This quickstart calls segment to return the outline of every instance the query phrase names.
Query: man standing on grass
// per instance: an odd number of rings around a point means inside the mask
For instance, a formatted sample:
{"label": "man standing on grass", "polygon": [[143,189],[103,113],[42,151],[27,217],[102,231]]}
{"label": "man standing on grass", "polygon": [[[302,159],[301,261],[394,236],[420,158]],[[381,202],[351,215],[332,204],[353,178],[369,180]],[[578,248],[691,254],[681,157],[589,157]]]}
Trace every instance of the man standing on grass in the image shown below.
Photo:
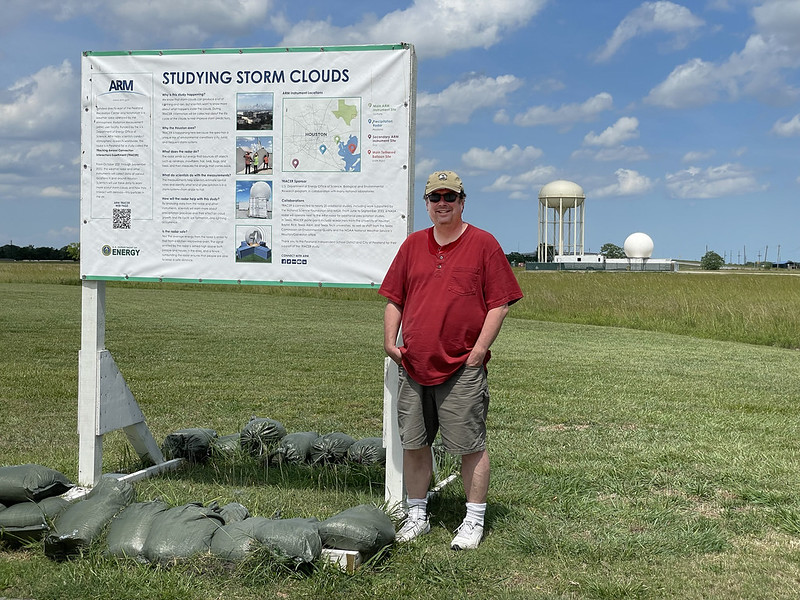
{"label": "man standing on grass", "polygon": [[[445,450],[461,457],[461,473],[467,501],[467,514],[450,546],[456,550],[477,548],[483,536],[490,467],[486,444],[486,419],[489,401],[486,365],[490,357],[489,349],[499,332],[510,305],[522,298],[522,292],[501,247],[492,235],[461,220],[466,196],[460,176],[451,171],[438,171],[429,176],[425,190],[426,207],[434,227],[411,234],[401,246],[379,290],[388,300],[384,317],[384,345],[387,355],[400,366],[398,404],[398,422],[403,449],[403,468],[407,493],[408,516],[397,534],[397,542],[409,541],[431,530],[427,510],[427,494],[432,475],[431,446],[439,429]],[[402,346],[396,346],[402,321]]]}

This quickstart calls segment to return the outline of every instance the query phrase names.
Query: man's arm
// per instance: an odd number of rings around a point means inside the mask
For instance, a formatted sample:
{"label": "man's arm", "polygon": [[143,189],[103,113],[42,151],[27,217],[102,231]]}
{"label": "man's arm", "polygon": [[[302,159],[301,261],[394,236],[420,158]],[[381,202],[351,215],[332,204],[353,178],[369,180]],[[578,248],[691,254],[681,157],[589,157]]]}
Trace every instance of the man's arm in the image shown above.
{"label": "man's arm", "polygon": [[402,317],[402,307],[390,300],[387,303],[384,316],[384,348],[387,355],[398,365],[402,363],[402,355],[397,346],[397,339],[400,328]]}
{"label": "man's arm", "polygon": [[478,338],[466,362],[467,366],[475,367],[483,365],[486,354],[499,333],[503,322],[509,310],[509,304],[505,304],[488,311]]}

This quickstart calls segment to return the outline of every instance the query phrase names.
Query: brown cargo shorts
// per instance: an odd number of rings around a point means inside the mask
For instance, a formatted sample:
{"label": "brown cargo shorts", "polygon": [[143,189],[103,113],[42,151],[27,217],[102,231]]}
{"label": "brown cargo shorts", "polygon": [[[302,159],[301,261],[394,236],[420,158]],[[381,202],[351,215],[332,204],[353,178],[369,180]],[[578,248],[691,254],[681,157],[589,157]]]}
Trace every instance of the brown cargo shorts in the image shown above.
{"label": "brown cargo shorts", "polygon": [[487,374],[484,366],[470,367],[464,365],[446,381],[439,385],[425,386],[414,381],[401,366],[399,376],[398,411],[398,425],[403,448],[411,451],[431,445],[440,430],[444,448],[449,454],[464,455],[484,450],[486,446],[486,421],[489,403]]}

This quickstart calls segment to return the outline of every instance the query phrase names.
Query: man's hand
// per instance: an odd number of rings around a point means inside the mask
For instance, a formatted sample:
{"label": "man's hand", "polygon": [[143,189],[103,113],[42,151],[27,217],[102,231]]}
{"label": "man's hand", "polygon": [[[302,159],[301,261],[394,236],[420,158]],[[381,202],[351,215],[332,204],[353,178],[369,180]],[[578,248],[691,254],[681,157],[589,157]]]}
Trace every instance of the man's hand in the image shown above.
{"label": "man's hand", "polygon": [[394,346],[395,347],[385,347],[385,351],[388,357],[392,359],[396,363],[401,366],[402,362],[402,353],[398,347]]}

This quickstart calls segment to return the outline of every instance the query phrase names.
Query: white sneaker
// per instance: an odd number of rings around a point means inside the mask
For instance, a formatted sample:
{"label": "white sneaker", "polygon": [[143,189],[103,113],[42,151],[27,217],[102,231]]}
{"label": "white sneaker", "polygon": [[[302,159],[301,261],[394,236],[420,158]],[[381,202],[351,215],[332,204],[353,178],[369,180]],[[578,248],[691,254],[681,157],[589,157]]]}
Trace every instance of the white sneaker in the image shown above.
{"label": "white sneaker", "polygon": [[483,526],[475,522],[465,520],[456,530],[457,534],[451,543],[451,549],[456,550],[476,549],[482,540],[484,530]]}
{"label": "white sneaker", "polygon": [[428,518],[419,519],[415,519],[408,517],[395,536],[395,541],[400,542],[408,542],[422,535],[430,532],[430,524]]}

